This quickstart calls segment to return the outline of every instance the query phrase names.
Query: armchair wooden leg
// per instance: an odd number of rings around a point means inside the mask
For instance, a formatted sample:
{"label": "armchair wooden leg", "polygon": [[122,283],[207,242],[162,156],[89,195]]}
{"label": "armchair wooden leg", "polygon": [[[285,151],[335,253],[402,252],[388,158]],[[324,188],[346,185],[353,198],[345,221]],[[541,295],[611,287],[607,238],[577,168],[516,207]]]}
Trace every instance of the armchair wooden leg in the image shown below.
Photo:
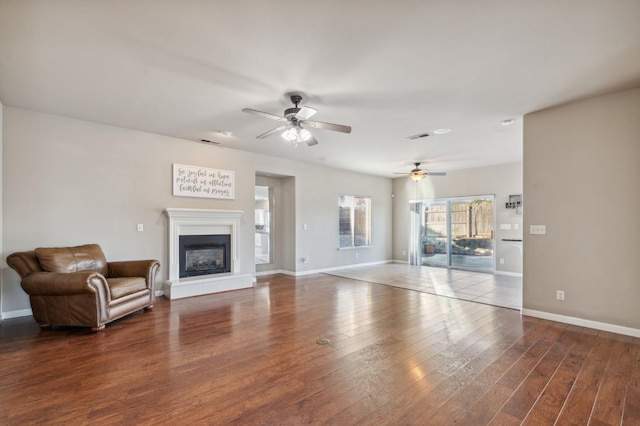
{"label": "armchair wooden leg", "polygon": [[153,309],[153,305],[150,305],[144,308],[145,311],[151,310]]}
{"label": "armchair wooden leg", "polygon": [[92,332],[97,333],[104,331],[104,330],[106,326],[104,325],[103,325],[96,327],[92,327],[91,330]]}
{"label": "armchair wooden leg", "polygon": [[51,325],[49,324],[39,324],[39,327],[42,329],[50,329],[51,327]]}

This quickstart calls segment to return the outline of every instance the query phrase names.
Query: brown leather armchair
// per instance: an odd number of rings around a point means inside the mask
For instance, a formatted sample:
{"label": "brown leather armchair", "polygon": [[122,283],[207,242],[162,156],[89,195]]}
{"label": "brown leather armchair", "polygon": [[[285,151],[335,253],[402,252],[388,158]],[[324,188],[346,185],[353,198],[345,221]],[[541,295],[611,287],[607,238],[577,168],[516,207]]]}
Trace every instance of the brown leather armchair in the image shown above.
{"label": "brown leather armchair", "polygon": [[7,264],[18,272],[22,279],[21,286],[29,296],[34,319],[44,328],[54,325],[91,327],[94,332],[99,332],[105,329],[105,324],[141,309],[152,309],[155,299],[154,286],[156,274],[160,266],[158,260],[147,260],[108,262],[98,244],[90,244],[75,247],[53,248],[38,248],[33,251],[13,253],[7,257]]}

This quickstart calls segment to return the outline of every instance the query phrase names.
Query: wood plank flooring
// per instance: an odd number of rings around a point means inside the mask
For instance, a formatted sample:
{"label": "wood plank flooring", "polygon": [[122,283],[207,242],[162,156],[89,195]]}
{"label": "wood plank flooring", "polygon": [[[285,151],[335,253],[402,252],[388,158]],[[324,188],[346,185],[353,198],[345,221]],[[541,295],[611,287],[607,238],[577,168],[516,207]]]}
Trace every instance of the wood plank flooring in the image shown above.
{"label": "wood plank flooring", "polygon": [[[323,274],[298,278],[276,275],[260,278],[256,288],[172,301],[160,298],[151,312],[138,313],[107,326],[104,333],[94,334],[85,329],[66,328],[40,331],[31,317],[6,320],[0,325],[0,425],[46,424],[196,425],[241,424],[282,425],[314,424],[357,425],[422,425],[547,424],[640,425],[640,339],[632,338],[519,315],[518,311]],[[329,345],[316,344],[317,338],[329,338]]]}

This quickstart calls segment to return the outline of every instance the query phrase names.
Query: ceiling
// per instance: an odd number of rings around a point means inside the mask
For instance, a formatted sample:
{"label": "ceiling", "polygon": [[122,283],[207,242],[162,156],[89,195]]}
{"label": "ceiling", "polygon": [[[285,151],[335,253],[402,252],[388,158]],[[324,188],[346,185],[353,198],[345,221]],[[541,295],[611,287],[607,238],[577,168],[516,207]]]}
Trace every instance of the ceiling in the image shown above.
{"label": "ceiling", "polygon": [[[562,0],[519,1],[507,0],[384,0],[325,0],[310,2],[287,0],[130,1],[0,0],[0,100],[2,104],[196,141],[207,138],[228,147],[392,178],[395,172],[409,171],[416,160],[432,171],[446,171],[522,160],[522,116],[527,113],[582,98],[640,85],[640,0]],[[261,140],[254,137],[281,123],[240,112],[244,107],[280,114],[291,105],[286,93],[302,92],[304,104],[319,110],[313,119],[353,126],[351,135],[312,128],[319,145],[294,147],[277,135]],[[411,141],[405,137],[442,128],[452,128],[452,132]],[[515,119],[511,126],[500,125],[505,119]]]}

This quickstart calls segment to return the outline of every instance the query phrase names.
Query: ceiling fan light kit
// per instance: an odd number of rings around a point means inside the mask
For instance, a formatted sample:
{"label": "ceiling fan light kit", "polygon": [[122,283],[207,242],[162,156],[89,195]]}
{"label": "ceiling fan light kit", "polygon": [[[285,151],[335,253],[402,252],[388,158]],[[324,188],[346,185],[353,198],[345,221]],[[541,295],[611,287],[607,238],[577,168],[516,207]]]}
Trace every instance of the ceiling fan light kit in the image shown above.
{"label": "ceiling fan light kit", "polygon": [[280,132],[285,139],[292,142],[297,146],[300,142],[305,142],[309,147],[319,143],[303,125],[310,125],[311,127],[347,133],[351,133],[351,126],[308,120],[319,111],[307,106],[297,107],[303,98],[299,95],[292,95],[290,98],[295,107],[285,109],[283,117],[273,114],[248,108],[245,108],[241,111],[261,117],[288,123],[270,130],[255,138],[262,139]]}
{"label": "ceiling fan light kit", "polygon": [[297,144],[302,142],[306,142],[310,140],[312,136],[310,132],[306,129],[302,128],[298,122],[296,124],[285,130],[282,135],[284,139],[293,142]]}
{"label": "ceiling fan light kit", "polygon": [[424,173],[413,171],[410,173],[410,177],[413,181],[417,181],[416,182],[420,180],[424,177]]}

